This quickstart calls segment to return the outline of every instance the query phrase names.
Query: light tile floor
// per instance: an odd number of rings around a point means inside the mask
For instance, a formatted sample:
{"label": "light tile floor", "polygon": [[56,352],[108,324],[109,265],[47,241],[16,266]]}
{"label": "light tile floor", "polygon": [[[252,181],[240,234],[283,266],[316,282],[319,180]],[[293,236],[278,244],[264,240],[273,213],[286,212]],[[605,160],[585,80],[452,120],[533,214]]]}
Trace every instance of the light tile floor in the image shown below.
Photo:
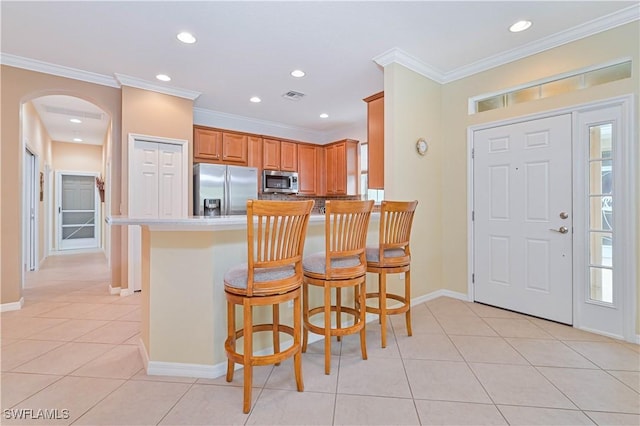
{"label": "light tile floor", "polygon": [[[367,325],[368,361],[360,358],[358,336],[349,336],[333,344],[332,375],[323,374],[322,341],[312,344],[303,358],[305,392],[296,392],[291,360],[276,367],[256,367],[252,411],[246,415],[242,413],[242,370],[238,371],[231,385],[224,380],[146,376],[137,347],[140,315],[139,295],[124,297],[108,295],[109,275],[102,254],[49,257],[41,271],[29,274],[23,310],[2,313],[1,382],[2,424],[161,424],[174,425],[251,424],[390,425],[394,424],[515,425],[640,424],[640,348],[558,324],[478,304],[447,298],[436,299],[413,307],[414,336],[407,337],[403,317],[393,317],[388,327],[388,348],[380,349],[380,328],[376,322]],[[38,409],[48,409],[60,419],[9,419],[22,408],[33,417],[44,416]]]}

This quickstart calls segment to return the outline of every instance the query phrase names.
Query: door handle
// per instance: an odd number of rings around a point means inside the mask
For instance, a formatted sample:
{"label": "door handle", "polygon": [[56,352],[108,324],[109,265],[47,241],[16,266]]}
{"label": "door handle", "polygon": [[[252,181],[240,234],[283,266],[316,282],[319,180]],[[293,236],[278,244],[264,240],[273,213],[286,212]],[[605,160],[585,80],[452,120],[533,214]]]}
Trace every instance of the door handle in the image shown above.
{"label": "door handle", "polygon": [[558,232],[562,234],[566,234],[569,231],[567,227],[563,226],[562,225],[559,229],[549,228],[549,230],[556,232]]}

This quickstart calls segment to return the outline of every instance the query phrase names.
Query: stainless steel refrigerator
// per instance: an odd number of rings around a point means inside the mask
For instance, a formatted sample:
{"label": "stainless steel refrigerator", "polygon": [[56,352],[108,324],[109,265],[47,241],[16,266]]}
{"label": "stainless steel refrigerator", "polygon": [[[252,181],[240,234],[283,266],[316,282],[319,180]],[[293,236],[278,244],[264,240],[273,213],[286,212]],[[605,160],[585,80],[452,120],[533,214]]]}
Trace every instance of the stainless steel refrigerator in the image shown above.
{"label": "stainless steel refrigerator", "polygon": [[194,215],[201,216],[236,215],[246,214],[246,200],[251,199],[256,199],[258,195],[258,168],[214,164],[200,163],[194,165],[193,173],[194,207]]}

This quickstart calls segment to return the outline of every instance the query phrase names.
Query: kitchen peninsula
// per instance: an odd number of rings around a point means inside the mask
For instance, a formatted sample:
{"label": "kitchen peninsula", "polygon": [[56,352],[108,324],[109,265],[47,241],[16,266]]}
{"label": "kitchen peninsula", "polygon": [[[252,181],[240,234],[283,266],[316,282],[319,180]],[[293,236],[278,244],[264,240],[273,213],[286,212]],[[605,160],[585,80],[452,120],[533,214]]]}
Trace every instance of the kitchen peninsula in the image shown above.
{"label": "kitchen peninsula", "polygon": [[[236,264],[246,262],[246,216],[233,216],[172,218],[168,219],[131,218],[119,216],[107,217],[108,225],[140,226],[142,230],[142,254],[141,351],[147,374],[160,375],[212,378],[225,374],[227,361],[224,349],[226,335],[227,311],[224,293],[223,276],[227,269]],[[317,214],[310,217],[305,245],[305,254],[324,250],[324,226],[325,216]],[[379,213],[373,213],[369,227],[368,244],[375,244],[378,238]],[[259,336],[254,343],[255,350],[270,351],[271,341],[265,336]],[[256,321],[269,321],[271,314],[270,310],[261,311],[256,309]],[[282,306],[281,318],[291,319],[291,309]],[[311,295],[311,304],[322,301],[321,293]]]}

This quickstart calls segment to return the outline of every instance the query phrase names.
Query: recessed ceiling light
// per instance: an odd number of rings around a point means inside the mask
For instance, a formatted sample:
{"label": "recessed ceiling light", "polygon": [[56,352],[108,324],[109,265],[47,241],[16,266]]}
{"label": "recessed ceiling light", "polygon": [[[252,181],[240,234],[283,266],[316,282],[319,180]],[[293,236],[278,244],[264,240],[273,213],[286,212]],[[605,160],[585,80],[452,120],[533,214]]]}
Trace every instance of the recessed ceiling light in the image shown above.
{"label": "recessed ceiling light", "polygon": [[84,140],[80,138],[75,137],[77,138],[73,138],[73,141],[76,142],[81,142]]}
{"label": "recessed ceiling light", "polygon": [[192,44],[196,42],[196,39],[191,33],[187,32],[182,32],[177,35],[177,39],[182,42],[186,44]]}
{"label": "recessed ceiling light", "polygon": [[292,76],[298,78],[304,77],[305,76],[305,72],[301,70],[293,70],[291,73]]}
{"label": "recessed ceiling light", "polygon": [[162,74],[158,74],[157,76],[156,74],[156,79],[161,80],[159,81],[167,82],[171,80],[171,79],[168,75]]}
{"label": "recessed ceiling light", "polygon": [[82,123],[81,119],[73,118],[69,120],[72,124],[73,123],[77,124]]}
{"label": "recessed ceiling light", "polygon": [[257,97],[258,96],[254,96],[250,98],[250,102],[255,103],[259,103],[261,102],[261,98]]}
{"label": "recessed ceiling light", "polygon": [[320,113],[320,118],[327,118],[330,116],[326,113],[322,113],[321,115]]}
{"label": "recessed ceiling light", "polygon": [[520,32],[525,30],[531,27],[532,23],[531,21],[523,20],[522,20],[513,24],[509,29],[512,32]]}

